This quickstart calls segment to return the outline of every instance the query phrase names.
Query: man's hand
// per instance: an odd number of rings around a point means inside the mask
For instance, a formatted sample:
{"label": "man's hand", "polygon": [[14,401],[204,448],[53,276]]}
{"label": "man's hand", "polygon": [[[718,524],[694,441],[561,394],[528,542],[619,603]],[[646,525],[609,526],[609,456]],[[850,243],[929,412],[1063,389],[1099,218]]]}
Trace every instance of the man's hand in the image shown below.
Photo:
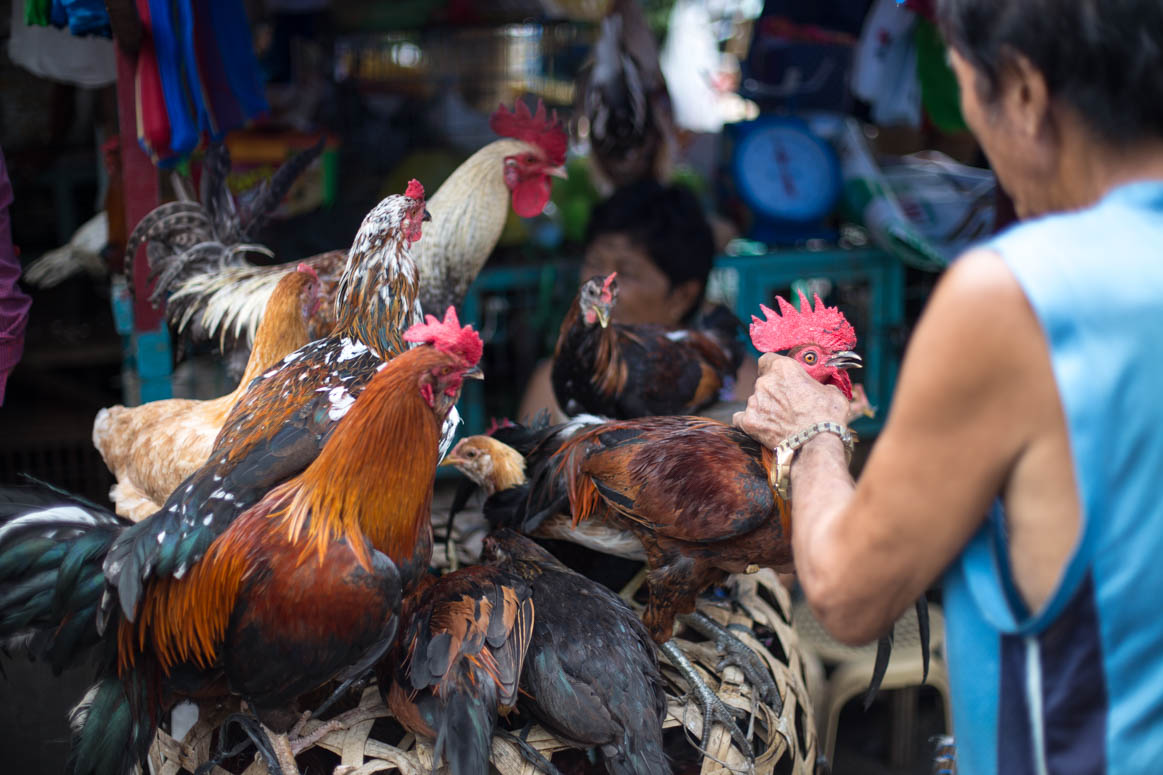
{"label": "man's hand", "polygon": [[821,384],[810,377],[801,365],[791,358],[769,353],[759,359],[759,373],[754,392],[748,400],[745,411],[735,413],[732,423],[768,448],[773,448],[786,438],[817,422],[830,421],[845,424],[849,416],[849,403],[838,388]]}

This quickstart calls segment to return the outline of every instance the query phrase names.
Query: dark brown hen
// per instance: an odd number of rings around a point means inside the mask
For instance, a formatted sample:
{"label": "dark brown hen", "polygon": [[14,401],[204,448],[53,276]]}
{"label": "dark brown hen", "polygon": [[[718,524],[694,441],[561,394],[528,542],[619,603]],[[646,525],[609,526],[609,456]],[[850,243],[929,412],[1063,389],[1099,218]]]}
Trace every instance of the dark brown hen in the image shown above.
{"label": "dark brown hen", "polygon": [[487,775],[498,713],[508,713],[516,704],[522,667],[535,623],[534,604],[529,586],[519,578],[496,568],[474,565],[438,578],[427,577],[426,587],[406,599],[402,616],[403,624],[397,646],[376,668],[382,695],[395,716],[411,732],[434,740],[434,760],[445,759],[453,775]]}
{"label": "dark brown hen", "polygon": [[617,282],[614,273],[604,278],[596,276],[584,283],[563,322],[555,350],[551,378],[557,402],[569,415],[585,412],[621,419],[647,416],[691,413],[716,401],[727,379],[734,376],[742,358],[742,348],[735,338],[740,323],[723,307],[707,317],[702,328],[673,330],[657,325],[626,325],[611,322],[611,313],[617,302]]}

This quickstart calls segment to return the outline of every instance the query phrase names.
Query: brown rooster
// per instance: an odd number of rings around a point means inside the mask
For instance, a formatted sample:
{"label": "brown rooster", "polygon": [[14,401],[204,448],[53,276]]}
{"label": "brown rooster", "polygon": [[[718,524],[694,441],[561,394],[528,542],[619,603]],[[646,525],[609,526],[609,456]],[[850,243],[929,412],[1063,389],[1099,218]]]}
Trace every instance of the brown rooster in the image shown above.
{"label": "brown rooster", "polygon": [[182,399],[161,400],[130,408],[119,405],[100,410],[93,423],[93,442],[117,480],[109,493],[118,514],[139,521],[157,511],[177,486],[208,459],[215,440],[228,414],[253,380],[283,358],[309,341],[307,322],[320,303],[318,277],[310,267],[300,263],[298,270],[284,275],[268,302],[243,376],[235,390],[219,398],[205,401]]}
{"label": "brown rooster", "polygon": [[587,61],[578,72],[575,89],[574,115],[585,119],[584,125],[591,149],[591,168],[596,185],[606,193],[645,178],[666,182],[670,177],[677,152],[677,133],[666,83],[660,67],[657,45],[638,0],[614,0]]}
{"label": "brown rooster", "polygon": [[[330,433],[385,361],[406,349],[403,333],[419,314],[416,293],[418,276],[410,255],[410,245],[420,238],[422,222],[427,218],[421,185],[413,180],[405,195],[389,196],[367,215],[352,247],[337,302],[338,322],[330,336],[308,343],[253,381],[227,418],[206,463],[175,489],[158,514],[124,532],[106,558],[106,573],[116,582],[123,611],[129,617],[136,608],[143,583],[153,576],[182,576],[234,519],[277,484],[303,471],[317,456]],[[445,425],[448,440],[455,428],[454,410]],[[465,357],[476,362],[480,352]]]}
{"label": "brown rooster", "polygon": [[430,502],[441,428],[481,350],[479,337],[453,323],[413,327],[408,340],[430,343],[400,355],[377,372],[348,413],[335,424],[321,453],[303,472],[274,488],[213,536],[204,555],[176,575],[152,578],[144,587],[138,605],[126,614],[100,610],[103,597],[118,580],[101,567],[121,528],[109,513],[73,502],[10,519],[0,529],[0,637],[19,640],[39,631],[38,651],[60,668],[81,658],[85,645],[98,644],[102,658],[99,679],[73,714],[73,772],[97,775],[127,775],[142,761],[162,714],[179,698],[229,691],[242,696],[263,719],[329,680],[362,674],[390,647],[396,631],[401,594],[426,570],[431,552]]}
{"label": "brown rooster", "polygon": [[[493,250],[501,234],[510,205],[519,216],[532,217],[540,213],[549,200],[551,176],[563,177],[568,138],[554,114],[549,116],[542,105],[533,113],[520,101],[512,113],[501,106],[491,118],[490,127],[503,138],[480,149],[458,167],[427,202],[434,221],[412,253],[420,274],[420,298],[425,311],[437,313],[462,303],[464,295]],[[185,261],[181,272],[173,275],[163,290],[170,292],[168,318],[181,328],[196,320],[207,338],[229,331],[253,339],[259,312],[280,277],[293,267],[287,263],[270,266],[208,264]],[[334,251],[304,260],[320,274],[326,300],[344,266],[344,253]],[[159,265],[176,258],[158,257]],[[325,313],[332,309],[329,303],[320,308]]]}
{"label": "brown rooster", "polygon": [[517,703],[519,678],[536,619],[530,587],[519,578],[493,567],[473,566],[431,580],[422,593],[411,596],[404,602],[401,636],[394,652],[378,666],[379,687],[389,708],[407,729],[434,741],[434,763],[444,756],[452,775],[487,775],[498,712],[508,713]]}
{"label": "brown rooster", "polygon": [[615,272],[604,278],[597,275],[584,283],[562,323],[554,355],[551,377],[556,399],[567,414],[589,413],[618,418],[690,413],[716,401],[727,377],[733,377],[742,359],[742,348],[735,336],[740,323],[725,307],[719,307],[705,318],[700,329],[672,330],[653,324],[628,325],[610,322],[619,295]]}

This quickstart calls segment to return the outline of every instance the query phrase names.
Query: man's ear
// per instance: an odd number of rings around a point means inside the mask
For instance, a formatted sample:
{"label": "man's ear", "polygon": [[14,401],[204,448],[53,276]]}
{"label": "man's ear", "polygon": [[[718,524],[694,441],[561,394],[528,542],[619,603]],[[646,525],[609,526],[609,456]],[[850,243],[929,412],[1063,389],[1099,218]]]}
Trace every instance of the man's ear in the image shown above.
{"label": "man's ear", "polygon": [[690,279],[672,287],[669,294],[670,301],[669,312],[673,313],[674,318],[673,323],[677,324],[688,314],[703,290],[704,284],[695,279]]}

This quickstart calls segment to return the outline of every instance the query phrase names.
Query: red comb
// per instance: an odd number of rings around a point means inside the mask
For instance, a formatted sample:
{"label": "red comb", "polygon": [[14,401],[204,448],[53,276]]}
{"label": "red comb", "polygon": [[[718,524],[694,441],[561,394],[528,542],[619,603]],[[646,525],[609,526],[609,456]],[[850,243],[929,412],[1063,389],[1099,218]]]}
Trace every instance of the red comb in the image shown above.
{"label": "red comb", "polygon": [[565,163],[568,138],[558,119],[555,110],[547,117],[544,104],[540,99],[535,113],[531,113],[525,103],[517,100],[513,112],[509,112],[502,103],[490,118],[490,128],[499,135],[516,139],[533,144],[541,148],[552,165],[559,166]]}
{"label": "red comb", "polygon": [[319,279],[316,270],[306,263],[301,262],[296,266],[296,271],[307,274],[317,282]]}
{"label": "red comb", "polygon": [[800,310],[796,308],[781,297],[775,297],[782,315],[761,304],[765,320],[752,316],[750,335],[753,344],[760,352],[780,352],[803,344],[814,343],[835,351],[852,349],[857,341],[854,329],[837,307],[825,307],[818,295],[814,295],[814,309],[800,290]]}
{"label": "red comb", "polygon": [[425,322],[412,325],[404,334],[404,341],[429,344],[444,352],[456,354],[470,366],[475,366],[481,357],[483,346],[482,340],[471,326],[461,327],[454,306],[449,306],[442,322],[432,315],[425,315]]}
{"label": "red comb", "polygon": [[502,418],[499,422],[495,417],[491,417],[489,426],[486,429],[484,433],[489,436],[493,436],[497,430],[516,426],[509,418]]}
{"label": "red comb", "polygon": [[404,195],[415,200],[420,201],[424,199],[424,190],[422,184],[416,179],[409,180],[409,182]]}
{"label": "red comb", "polygon": [[602,286],[601,295],[601,300],[604,302],[609,303],[613,301],[611,286],[616,277],[617,272],[611,272],[605,279]]}

